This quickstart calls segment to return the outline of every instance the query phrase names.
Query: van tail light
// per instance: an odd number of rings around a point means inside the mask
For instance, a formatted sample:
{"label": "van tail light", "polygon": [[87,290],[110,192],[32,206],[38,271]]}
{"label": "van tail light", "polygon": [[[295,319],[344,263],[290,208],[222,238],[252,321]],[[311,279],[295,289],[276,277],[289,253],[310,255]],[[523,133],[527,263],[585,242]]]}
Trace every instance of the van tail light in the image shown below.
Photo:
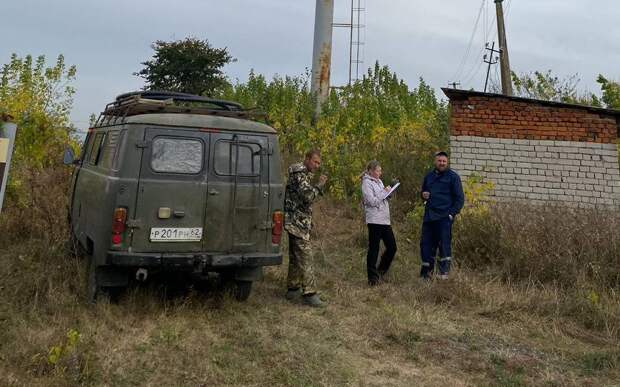
{"label": "van tail light", "polygon": [[272,244],[280,244],[283,230],[283,226],[284,218],[282,211],[275,211],[272,216]]}
{"label": "van tail light", "polygon": [[114,214],[112,226],[112,243],[115,245],[119,245],[123,242],[123,238],[122,234],[123,234],[126,228],[127,210],[126,208],[119,207],[114,210]]}

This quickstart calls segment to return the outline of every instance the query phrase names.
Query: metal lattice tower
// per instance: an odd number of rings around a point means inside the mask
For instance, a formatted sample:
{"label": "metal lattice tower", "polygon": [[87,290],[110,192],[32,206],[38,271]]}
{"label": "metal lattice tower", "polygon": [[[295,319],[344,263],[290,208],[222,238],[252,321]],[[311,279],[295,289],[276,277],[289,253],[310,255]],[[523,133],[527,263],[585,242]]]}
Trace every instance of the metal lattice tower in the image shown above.
{"label": "metal lattice tower", "polygon": [[360,65],[364,63],[363,56],[363,52],[365,29],[365,15],[366,9],[365,4],[365,0],[351,0],[350,17],[350,23],[333,23],[333,27],[340,27],[347,28],[350,34],[349,45],[349,75],[348,82],[349,86],[354,80],[359,80],[360,74]]}

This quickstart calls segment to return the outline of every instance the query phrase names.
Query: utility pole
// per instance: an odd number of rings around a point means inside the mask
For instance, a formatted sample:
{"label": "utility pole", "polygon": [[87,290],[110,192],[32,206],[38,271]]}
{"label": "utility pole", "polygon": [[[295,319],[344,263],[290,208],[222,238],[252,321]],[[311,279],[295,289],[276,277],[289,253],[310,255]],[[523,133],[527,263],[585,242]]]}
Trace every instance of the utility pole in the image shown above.
{"label": "utility pole", "polygon": [[[501,54],[501,50],[495,50],[495,42],[493,42],[491,48],[488,47],[488,43],[486,43],[486,50],[490,51],[490,54],[485,54],[484,57],[484,62],[488,64],[487,72],[486,77],[484,89],[485,94],[487,91],[487,89],[490,72],[491,65],[497,64],[498,62],[499,57],[496,56],[494,59],[493,57],[495,53]],[[487,59],[488,56],[488,61]]]}
{"label": "utility pole", "polygon": [[332,42],[333,21],[334,11],[334,0],[316,0],[313,55],[312,69],[311,92],[316,102],[313,118],[313,122],[316,122],[320,114],[322,104],[326,102],[328,98],[330,89],[330,81]]}
{"label": "utility pole", "polygon": [[503,3],[504,0],[494,0],[496,5],[497,18],[498,34],[500,49],[500,62],[501,74],[502,92],[504,95],[513,96],[510,67],[505,26],[504,22]]}

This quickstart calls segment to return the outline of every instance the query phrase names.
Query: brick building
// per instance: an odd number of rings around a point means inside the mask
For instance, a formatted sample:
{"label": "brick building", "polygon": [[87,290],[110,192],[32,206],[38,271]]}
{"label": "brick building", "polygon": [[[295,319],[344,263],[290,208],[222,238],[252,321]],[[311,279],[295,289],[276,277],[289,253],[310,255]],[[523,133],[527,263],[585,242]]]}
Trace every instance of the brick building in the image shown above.
{"label": "brick building", "polygon": [[620,176],[617,145],[620,126],[620,111],[485,93],[451,89],[442,89],[450,100],[451,111],[450,136],[451,163],[453,169],[465,177],[475,173],[496,184],[492,195],[498,200],[524,200],[538,204],[554,202],[583,207],[620,207]]}

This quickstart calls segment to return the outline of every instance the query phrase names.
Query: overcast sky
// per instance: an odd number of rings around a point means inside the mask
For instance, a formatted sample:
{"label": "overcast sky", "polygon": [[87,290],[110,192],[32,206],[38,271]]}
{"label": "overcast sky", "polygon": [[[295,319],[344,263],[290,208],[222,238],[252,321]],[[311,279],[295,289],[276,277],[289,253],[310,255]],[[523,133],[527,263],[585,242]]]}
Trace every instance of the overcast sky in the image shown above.
{"label": "overcast sky", "polygon": [[[87,127],[89,114],[98,112],[118,94],[140,88],[143,80],[132,75],[153,54],[150,45],[153,41],[181,39],[190,36],[208,39],[215,47],[227,47],[238,61],[224,68],[231,79],[245,80],[250,69],[268,76],[302,74],[311,64],[315,0],[309,0],[121,0],[0,0],[0,63],[7,63],[12,53],[20,55],[47,55],[50,65],[61,52],[68,63],[77,65],[76,95],[72,119],[81,130]],[[463,88],[483,89],[485,70],[482,61],[484,42],[496,39],[493,0],[481,9],[482,0],[362,0],[366,7],[363,56],[365,68],[377,61],[388,65],[413,87],[421,76],[437,90],[452,81],[460,81]],[[512,69],[518,72],[552,69],[559,77],[579,73],[582,89],[599,92],[595,77],[600,73],[620,80],[620,2],[616,0],[505,0],[508,43]],[[348,76],[348,32],[343,29],[334,29],[332,85],[344,84]],[[335,22],[348,22],[350,0],[336,0]],[[479,12],[481,16],[468,57],[462,65]]]}

